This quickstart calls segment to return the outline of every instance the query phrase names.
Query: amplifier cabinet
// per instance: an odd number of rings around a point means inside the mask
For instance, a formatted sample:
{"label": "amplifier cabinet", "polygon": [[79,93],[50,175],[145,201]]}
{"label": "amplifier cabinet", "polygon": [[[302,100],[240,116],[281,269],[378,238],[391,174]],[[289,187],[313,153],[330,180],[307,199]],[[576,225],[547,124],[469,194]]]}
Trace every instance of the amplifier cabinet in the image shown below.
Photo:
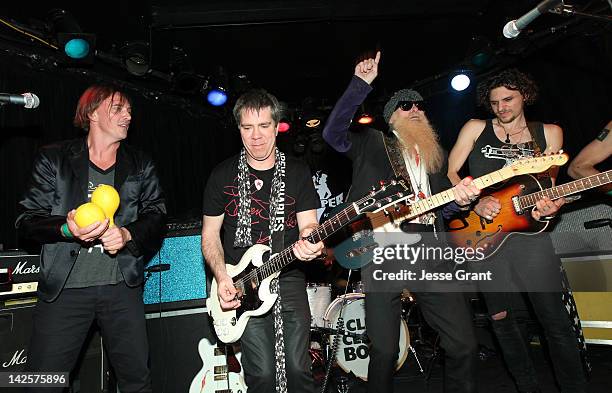
{"label": "amplifier cabinet", "polygon": [[162,247],[156,256],[152,258],[146,266],[145,270],[162,266],[169,265],[169,269],[161,272],[155,271],[149,274],[145,273],[148,277],[145,283],[143,296],[146,310],[151,311],[161,308],[165,310],[187,308],[205,305],[207,294],[205,266],[201,250],[201,235],[193,235],[168,237],[164,239]]}

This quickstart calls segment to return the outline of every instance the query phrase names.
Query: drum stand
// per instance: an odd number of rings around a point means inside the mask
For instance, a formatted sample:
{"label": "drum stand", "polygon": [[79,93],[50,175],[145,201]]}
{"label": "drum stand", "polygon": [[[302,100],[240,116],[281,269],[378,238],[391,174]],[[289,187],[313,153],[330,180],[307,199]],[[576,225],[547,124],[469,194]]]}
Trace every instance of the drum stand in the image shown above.
{"label": "drum stand", "polygon": [[[420,371],[423,375],[425,372],[425,380],[429,381],[431,373],[433,366],[439,355],[438,346],[439,348],[439,334],[437,334],[433,344],[432,349],[432,356],[428,363],[426,373],[423,368],[419,359],[416,351],[414,347],[410,343],[409,349],[414,356]],[[418,303],[414,302],[413,304],[413,300],[410,296],[410,302],[412,303],[406,312],[402,306],[402,317],[410,330],[410,326],[416,327],[417,331],[418,342],[425,343],[426,341],[423,336],[422,329],[423,328],[422,319],[423,317],[419,314],[420,316],[419,321],[411,325],[409,320],[414,306],[418,306]]]}
{"label": "drum stand", "polygon": [[432,370],[435,363],[438,359],[440,354],[439,347],[440,336],[441,335],[437,334],[433,344],[432,355],[428,363],[427,370],[425,377],[425,381],[428,383],[430,379]]}
{"label": "drum stand", "polygon": [[417,355],[416,351],[412,345],[409,345],[409,350],[411,351],[414,356],[418,366],[421,373],[424,373],[424,371]]}
{"label": "drum stand", "polygon": [[[338,316],[335,332],[333,343],[331,344],[331,348],[328,352],[328,357],[327,361],[325,374],[322,385],[321,389],[321,393],[326,393],[329,379],[331,372],[332,365],[336,357],[337,351],[339,344],[341,335],[346,335],[352,333],[344,333],[344,320],[342,315],[346,304],[348,303],[348,299],[347,295],[352,271],[353,270],[349,268],[347,280],[347,284],[345,288],[345,295],[339,311]],[[346,387],[346,392],[348,392],[348,387]]]}

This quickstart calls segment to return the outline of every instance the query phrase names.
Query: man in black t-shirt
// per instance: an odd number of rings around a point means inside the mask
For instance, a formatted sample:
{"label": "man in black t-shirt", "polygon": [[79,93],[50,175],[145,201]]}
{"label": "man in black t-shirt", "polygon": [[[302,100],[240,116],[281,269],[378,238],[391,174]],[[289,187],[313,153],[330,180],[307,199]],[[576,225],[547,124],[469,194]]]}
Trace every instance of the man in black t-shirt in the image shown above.
{"label": "man in black t-shirt", "polygon": [[[236,299],[237,290],[226,269],[226,263],[235,265],[252,244],[270,244],[274,253],[291,246],[296,257],[302,261],[309,261],[321,254],[323,243],[313,244],[303,239],[317,226],[316,210],[319,204],[309,169],[303,162],[287,157],[276,148],[276,138],[280,116],[279,104],[275,97],[262,90],[253,90],[238,98],[233,112],[240,131],[243,147],[241,153],[219,164],[210,175],[204,194],[204,211],[202,235],[202,250],[218,284],[218,292],[209,296],[218,296],[222,308],[226,310],[240,307],[240,301]],[[310,318],[304,274],[299,270],[299,263],[292,263],[282,271],[279,282],[280,302],[269,312],[260,317],[251,317],[241,338],[245,377],[249,392],[274,392],[276,385],[285,386],[284,371],[286,371],[286,388],[291,392],[314,392],[314,386],[308,353]],[[275,352],[279,344],[279,330],[283,333],[281,337],[284,343],[284,363],[281,355]]]}

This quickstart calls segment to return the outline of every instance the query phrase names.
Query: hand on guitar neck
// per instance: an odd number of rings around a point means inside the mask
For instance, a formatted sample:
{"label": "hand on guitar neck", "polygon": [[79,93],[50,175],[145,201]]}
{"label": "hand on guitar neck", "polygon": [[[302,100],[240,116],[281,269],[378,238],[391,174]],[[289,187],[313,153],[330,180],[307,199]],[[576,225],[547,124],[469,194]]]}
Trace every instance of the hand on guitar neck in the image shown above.
{"label": "hand on guitar neck", "polygon": [[469,206],[472,202],[476,200],[481,191],[474,183],[472,177],[468,176],[456,184],[453,188],[453,192],[455,201],[460,207]]}
{"label": "hand on guitar neck", "polygon": [[316,223],[308,226],[301,230],[300,235],[300,239],[293,246],[293,252],[297,259],[304,261],[310,261],[316,258],[321,255],[324,246],[323,242],[319,242],[315,244],[312,243],[307,240],[308,237],[316,227]]}

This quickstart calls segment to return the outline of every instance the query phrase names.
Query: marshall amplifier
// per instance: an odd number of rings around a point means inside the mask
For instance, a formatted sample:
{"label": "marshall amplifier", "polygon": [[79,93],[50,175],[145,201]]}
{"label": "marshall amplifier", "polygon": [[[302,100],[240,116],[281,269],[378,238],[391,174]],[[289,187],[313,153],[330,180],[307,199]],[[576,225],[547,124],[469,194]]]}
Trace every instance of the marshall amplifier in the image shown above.
{"label": "marshall amplifier", "polygon": [[0,304],[0,344],[0,371],[23,371],[27,360],[29,342],[32,329],[32,317],[34,308],[36,304],[36,298],[30,298],[26,299],[15,299],[2,301]]}
{"label": "marshall amplifier", "polygon": [[29,254],[22,251],[5,251],[0,253],[0,297],[2,298],[19,296],[36,292],[40,271],[40,262],[39,255]]}

